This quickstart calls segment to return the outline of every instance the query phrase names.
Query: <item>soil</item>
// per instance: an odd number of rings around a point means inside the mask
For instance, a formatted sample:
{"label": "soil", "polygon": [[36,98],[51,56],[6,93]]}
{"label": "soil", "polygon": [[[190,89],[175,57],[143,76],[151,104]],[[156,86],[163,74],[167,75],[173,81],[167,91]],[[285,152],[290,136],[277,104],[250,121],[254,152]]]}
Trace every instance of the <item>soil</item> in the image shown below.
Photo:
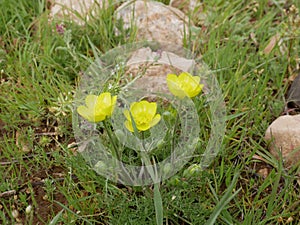
{"label": "soil", "polygon": [[[27,179],[24,181],[20,181],[19,188],[16,190],[11,190],[1,193],[0,192],[0,196],[2,207],[7,209],[5,214],[7,221],[0,220],[0,224],[12,224],[16,222],[20,224],[28,224],[28,223],[37,225],[40,224],[47,224],[62,208],[61,206],[54,202],[55,201],[59,202],[64,205],[67,205],[68,203],[64,195],[55,190],[53,196],[48,196],[45,187],[45,179],[50,178],[56,182],[64,182],[63,174],[66,174],[65,169],[58,166],[54,166],[48,169],[42,168],[38,171],[32,172],[32,176],[26,177],[26,172],[25,168],[20,167],[20,173],[25,175],[21,178]],[[31,220],[30,218],[30,214],[26,214],[25,210],[27,206],[24,206],[24,202],[19,199],[24,199],[24,195],[27,201],[28,205],[31,205],[33,212]],[[15,221],[11,221],[11,220],[8,214],[9,212],[14,210],[18,211],[18,216],[16,216]],[[12,207],[10,210],[10,205]],[[34,199],[34,202],[31,200]]]}

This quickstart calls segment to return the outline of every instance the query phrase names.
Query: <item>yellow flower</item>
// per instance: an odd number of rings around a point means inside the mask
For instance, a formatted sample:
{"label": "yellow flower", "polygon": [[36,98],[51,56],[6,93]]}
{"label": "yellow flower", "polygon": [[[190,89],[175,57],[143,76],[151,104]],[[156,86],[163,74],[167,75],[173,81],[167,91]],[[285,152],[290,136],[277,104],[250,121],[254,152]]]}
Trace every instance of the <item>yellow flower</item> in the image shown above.
{"label": "yellow flower", "polygon": [[168,74],[167,77],[167,84],[170,91],[173,95],[183,99],[186,95],[190,98],[194,97],[199,94],[202,89],[204,85],[200,83],[200,77],[198,76],[193,76],[187,72],[183,72],[178,76],[174,74]]}
{"label": "yellow flower", "polygon": [[157,106],[158,105],[154,102],[150,103],[150,102],[143,100],[139,102],[133,102],[130,106],[130,110],[125,110],[124,112],[125,118],[126,116],[127,121],[125,121],[125,125],[128,130],[132,132],[134,132],[133,123],[132,119],[133,119],[136,127],[139,131],[145,131],[149,129],[154,126],[160,121],[161,117],[159,114],[156,114]]}
{"label": "yellow flower", "polygon": [[104,120],[111,115],[114,109],[116,103],[117,97],[116,95],[112,97],[110,93],[108,92],[104,92],[98,96],[94,95],[88,95],[85,100],[86,106],[80,105],[77,109],[77,111],[82,117],[91,122],[99,122]]}

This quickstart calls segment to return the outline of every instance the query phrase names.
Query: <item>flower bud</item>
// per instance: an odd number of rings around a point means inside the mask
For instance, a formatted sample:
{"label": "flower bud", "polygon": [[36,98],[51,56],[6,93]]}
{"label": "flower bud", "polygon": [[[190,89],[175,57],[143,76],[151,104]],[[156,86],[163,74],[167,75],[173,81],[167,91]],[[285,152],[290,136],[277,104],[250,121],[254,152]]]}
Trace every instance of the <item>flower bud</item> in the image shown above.
{"label": "flower bud", "polygon": [[103,173],[107,168],[107,166],[103,161],[99,161],[95,164],[94,169],[95,171],[99,173]]}
{"label": "flower bud", "polygon": [[160,149],[164,146],[165,142],[162,138],[161,141],[160,139],[157,143],[157,148]]}
{"label": "flower bud", "polygon": [[192,164],[191,166],[184,171],[183,176],[186,177],[191,177],[195,175],[201,171],[202,170],[199,164]]}

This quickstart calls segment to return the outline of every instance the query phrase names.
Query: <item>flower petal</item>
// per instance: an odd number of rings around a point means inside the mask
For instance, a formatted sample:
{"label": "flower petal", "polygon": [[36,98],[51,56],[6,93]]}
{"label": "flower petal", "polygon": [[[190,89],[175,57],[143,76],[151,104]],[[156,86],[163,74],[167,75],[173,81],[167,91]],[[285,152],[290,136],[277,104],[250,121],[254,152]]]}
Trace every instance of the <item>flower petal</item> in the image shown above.
{"label": "flower petal", "polygon": [[85,106],[82,105],[78,107],[77,110],[78,114],[82,116],[84,118],[91,122],[93,122],[92,116],[90,110]]}
{"label": "flower petal", "polygon": [[93,121],[91,122],[99,122],[105,120],[107,115],[103,114],[97,114],[93,115]]}
{"label": "flower petal", "polygon": [[189,93],[189,97],[192,97],[190,98],[197,96],[201,91],[204,85],[203,84],[199,84],[196,88]]}
{"label": "flower petal", "polygon": [[141,102],[135,102],[133,103],[132,103],[130,107],[130,111],[133,117],[134,118],[138,117],[140,114],[144,112],[144,108],[142,103],[141,105]]}
{"label": "flower petal", "polygon": [[127,120],[131,122],[131,120],[130,111],[128,110],[124,110],[124,112],[123,112]]}
{"label": "flower petal", "polygon": [[148,104],[146,105],[147,109],[147,112],[150,118],[153,118],[155,116],[157,109],[157,104],[154,102],[150,102],[152,103],[147,102]]}
{"label": "flower petal", "polygon": [[143,123],[141,124],[137,124],[137,129],[141,131],[145,131],[151,128],[150,123]]}
{"label": "flower petal", "polygon": [[103,93],[102,93],[98,96],[97,103],[102,104],[106,106],[106,105],[110,106],[111,104],[111,94],[109,92],[105,92]]}
{"label": "flower petal", "polygon": [[125,126],[129,131],[134,132],[134,131],[131,121],[127,121],[129,120],[125,121],[124,126],[125,124]]}
{"label": "flower petal", "polygon": [[161,119],[161,118],[160,114],[156,114],[150,124],[151,127],[155,126]]}
{"label": "flower petal", "polygon": [[109,92],[105,92],[101,94],[100,94],[97,99],[97,103],[95,107],[95,109],[97,112],[101,112],[103,113],[101,114],[110,115],[111,109],[111,94]]}
{"label": "flower petal", "polygon": [[97,98],[99,98],[95,95],[88,95],[85,100],[86,106],[90,109],[94,109],[95,106],[97,102]]}
{"label": "flower petal", "polygon": [[[134,132],[134,127],[132,123],[135,122],[135,124],[136,128],[140,131],[145,131],[149,129],[158,123],[160,119],[160,115],[156,114],[157,107],[157,103],[153,102],[149,102],[145,100],[143,100],[139,102],[135,102],[130,105],[130,110],[124,110],[124,114],[127,120],[124,124],[125,124],[125,126],[129,131]],[[132,119],[130,115],[130,113],[132,115]]]}
{"label": "flower petal", "polygon": [[183,98],[185,95],[186,97],[186,95],[183,90],[180,83],[179,82],[178,77],[176,75],[172,74],[168,74],[167,77],[167,85],[170,92],[175,96],[180,97],[178,98]]}
{"label": "flower petal", "polygon": [[199,94],[202,89],[203,85],[200,84],[200,77],[198,76],[192,76],[191,74],[184,72],[179,75],[179,80],[182,85],[182,88],[186,95],[191,98]]}
{"label": "flower petal", "polygon": [[167,80],[172,81],[176,83],[178,82],[178,76],[174,74],[168,74],[167,76]]}

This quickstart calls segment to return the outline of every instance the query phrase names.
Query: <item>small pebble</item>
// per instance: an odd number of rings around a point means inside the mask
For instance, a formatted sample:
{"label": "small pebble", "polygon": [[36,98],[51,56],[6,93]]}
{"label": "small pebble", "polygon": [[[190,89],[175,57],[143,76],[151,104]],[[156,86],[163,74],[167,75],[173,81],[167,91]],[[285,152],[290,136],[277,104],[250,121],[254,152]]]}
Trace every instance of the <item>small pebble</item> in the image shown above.
{"label": "small pebble", "polygon": [[30,214],[32,210],[32,206],[30,205],[29,204],[26,208],[25,212],[27,213],[25,214]]}
{"label": "small pebble", "polygon": [[12,211],[12,215],[14,219],[15,217],[15,219],[19,217],[19,213],[16,209]]}

